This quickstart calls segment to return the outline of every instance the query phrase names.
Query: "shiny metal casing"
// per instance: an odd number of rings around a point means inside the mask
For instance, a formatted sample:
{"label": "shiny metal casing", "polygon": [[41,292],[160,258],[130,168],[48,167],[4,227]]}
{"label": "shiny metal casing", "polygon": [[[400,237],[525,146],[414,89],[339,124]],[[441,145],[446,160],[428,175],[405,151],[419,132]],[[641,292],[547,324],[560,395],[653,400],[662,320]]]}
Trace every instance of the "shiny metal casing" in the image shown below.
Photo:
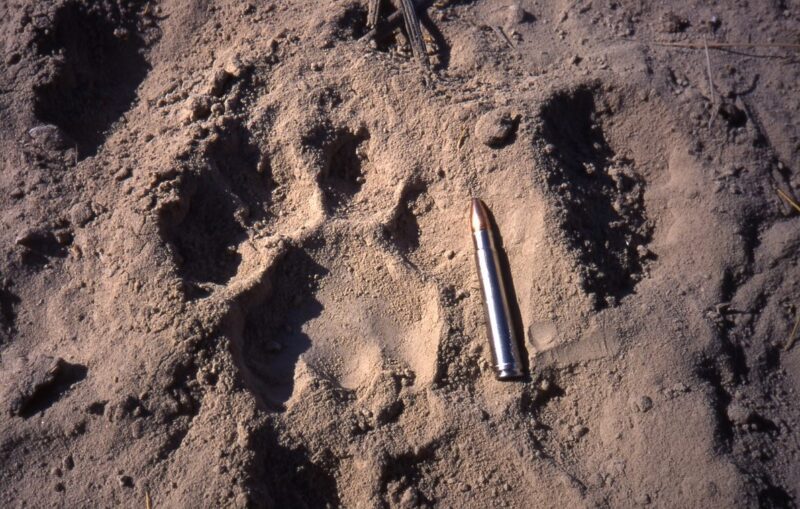
{"label": "shiny metal casing", "polygon": [[481,285],[486,316],[487,330],[489,337],[492,354],[493,365],[497,379],[502,380],[522,377],[524,373],[518,341],[511,315],[506,289],[504,284],[499,260],[491,230],[487,229],[473,231],[473,236],[477,269]]}

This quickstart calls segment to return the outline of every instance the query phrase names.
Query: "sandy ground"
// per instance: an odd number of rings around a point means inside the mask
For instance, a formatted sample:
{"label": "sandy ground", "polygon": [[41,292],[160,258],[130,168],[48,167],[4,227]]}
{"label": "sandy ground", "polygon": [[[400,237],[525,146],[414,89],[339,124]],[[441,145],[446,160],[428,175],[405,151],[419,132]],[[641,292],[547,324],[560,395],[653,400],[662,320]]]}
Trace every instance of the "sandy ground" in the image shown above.
{"label": "sandy ground", "polygon": [[[0,503],[4,507],[146,507],[244,507],[685,507],[796,507],[800,496],[800,347],[789,338],[800,309],[800,218],[775,192],[796,196],[800,182],[800,68],[796,49],[767,47],[716,48],[718,42],[799,43],[798,1],[640,2],[629,0],[440,1],[428,9],[424,31],[434,72],[425,73],[413,56],[402,29],[384,29],[378,42],[365,42],[366,2],[190,0],[12,1],[0,4],[0,416]],[[529,380],[504,384],[493,379],[466,212],[470,196],[481,196],[494,212],[513,279],[513,297],[531,373]],[[657,41],[684,42],[696,48],[660,46]]]}

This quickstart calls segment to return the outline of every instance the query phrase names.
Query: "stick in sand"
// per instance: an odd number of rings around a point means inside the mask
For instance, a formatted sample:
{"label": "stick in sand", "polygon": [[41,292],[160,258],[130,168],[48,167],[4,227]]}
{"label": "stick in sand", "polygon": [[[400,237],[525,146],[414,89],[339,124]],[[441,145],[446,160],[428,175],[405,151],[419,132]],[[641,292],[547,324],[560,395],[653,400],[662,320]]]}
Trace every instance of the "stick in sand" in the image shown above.
{"label": "stick in sand", "polygon": [[423,68],[428,69],[430,65],[425,44],[422,38],[421,25],[419,18],[416,11],[417,8],[413,0],[401,0],[401,7],[412,50]]}
{"label": "stick in sand", "polygon": [[381,0],[369,0],[368,7],[368,11],[367,26],[373,30],[377,27],[379,18],[379,13]]}

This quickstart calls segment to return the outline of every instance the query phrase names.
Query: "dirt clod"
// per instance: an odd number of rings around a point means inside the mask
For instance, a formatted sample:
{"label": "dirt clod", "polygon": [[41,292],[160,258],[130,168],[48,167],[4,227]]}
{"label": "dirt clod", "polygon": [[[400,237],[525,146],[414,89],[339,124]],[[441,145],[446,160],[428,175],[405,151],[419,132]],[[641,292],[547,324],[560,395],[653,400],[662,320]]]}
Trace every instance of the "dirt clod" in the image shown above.
{"label": "dirt clod", "polygon": [[488,146],[494,148],[500,148],[508,142],[516,130],[516,124],[517,120],[510,112],[501,110],[493,110],[483,115],[477,122],[475,126],[475,135],[479,141]]}

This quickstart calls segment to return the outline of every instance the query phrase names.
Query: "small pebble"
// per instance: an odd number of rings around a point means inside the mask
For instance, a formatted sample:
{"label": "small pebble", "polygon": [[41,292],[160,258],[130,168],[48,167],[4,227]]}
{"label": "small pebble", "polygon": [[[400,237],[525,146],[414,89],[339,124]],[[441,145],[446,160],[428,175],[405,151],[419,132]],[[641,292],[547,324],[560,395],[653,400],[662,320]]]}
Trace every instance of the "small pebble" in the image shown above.
{"label": "small pebble", "polygon": [[512,26],[520,24],[524,22],[529,18],[528,14],[521,6],[518,2],[514,2],[513,4],[508,7],[506,15],[506,26]]}
{"label": "small pebble", "polygon": [[651,398],[647,396],[643,396],[635,398],[631,401],[631,408],[638,412],[645,413],[653,408],[653,403]]}
{"label": "small pebble", "polygon": [[129,167],[125,167],[116,172],[113,178],[117,181],[121,181],[126,179],[130,177],[131,175],[131,170]]}

